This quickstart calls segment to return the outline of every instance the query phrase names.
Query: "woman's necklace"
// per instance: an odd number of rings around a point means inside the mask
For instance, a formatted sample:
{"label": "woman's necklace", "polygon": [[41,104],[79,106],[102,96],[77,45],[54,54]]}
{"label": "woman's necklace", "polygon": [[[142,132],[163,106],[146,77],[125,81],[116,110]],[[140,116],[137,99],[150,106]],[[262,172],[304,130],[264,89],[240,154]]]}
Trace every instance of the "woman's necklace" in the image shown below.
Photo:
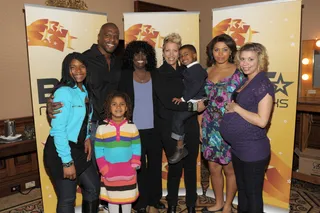
{"label": "woman's necklace", "polygon": [[135,76],[136,76],[140,83],[144,83],[146,79],[147,73],[147,71],[144,71],[144,75],[143,78],[140,78],[138,74],[136,73],[138,72],[134,72]]}

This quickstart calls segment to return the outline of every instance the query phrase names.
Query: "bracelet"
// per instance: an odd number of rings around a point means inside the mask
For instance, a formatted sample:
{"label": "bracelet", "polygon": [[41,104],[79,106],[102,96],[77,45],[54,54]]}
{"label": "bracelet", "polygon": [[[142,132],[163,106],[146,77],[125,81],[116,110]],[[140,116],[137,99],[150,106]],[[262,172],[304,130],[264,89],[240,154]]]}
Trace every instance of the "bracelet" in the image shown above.
{"label": "bracelet", "polygon": [[193,103],[192,102],[188,102],[188,110],[189,112],[193,112],[197,111],[198,107],[197,102]]}
{"label": "bracelet", "polygon": [[73,160],[67,163],[62,163],[63,168],[67,168],[72,166],[73,164],[74,166],[74,161]]}

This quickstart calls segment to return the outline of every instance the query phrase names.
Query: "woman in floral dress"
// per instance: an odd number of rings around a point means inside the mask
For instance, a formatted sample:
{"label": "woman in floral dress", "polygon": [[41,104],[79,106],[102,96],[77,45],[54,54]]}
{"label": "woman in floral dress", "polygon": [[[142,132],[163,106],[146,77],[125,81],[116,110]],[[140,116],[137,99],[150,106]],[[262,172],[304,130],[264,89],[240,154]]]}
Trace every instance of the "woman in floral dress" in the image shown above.
{"label": "woman in floral dress", "polygon": [[[225,34],[214,37],[207,46],[208,66],[207,70],[208,74],[208,78],[206,82],[205,89],[207,95],[209,99],[209,104],[207,108],[201,116],[199,116],[199,121],[201,125],[200,131],[202,144],[202,150],[204,158],[208,161],[209,168],[213,190],[216,200],[215,205],[203,208],[201,212],[210,213],[220,211],[224,213],[230,213],[232,209],[232,202],[237,189],[234,172],[231,160],[231,147],[224,141],[219,132],[220,121],[225,111],[225,107],[230,100],[233,92],[241,83],[244,77],[241,71],[237,69],[233,62],[234,56],[236,52],[236,45],[233,39],[229,36]],[[223,190],[224,186],[224,181],[222,169],[226,178],[226,200],[224,204]]]}

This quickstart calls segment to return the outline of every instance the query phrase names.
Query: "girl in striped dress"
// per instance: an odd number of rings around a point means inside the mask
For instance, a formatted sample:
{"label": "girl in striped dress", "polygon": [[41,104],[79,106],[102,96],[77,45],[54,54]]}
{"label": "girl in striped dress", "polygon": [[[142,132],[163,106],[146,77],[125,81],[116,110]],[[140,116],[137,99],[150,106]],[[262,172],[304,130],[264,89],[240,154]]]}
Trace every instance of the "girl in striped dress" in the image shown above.
{"label": "girl in striped dress", "polygon": [[119,206],[121,205],[123,213],[131,213],[131,204],[138,198],[139,194],[137,184],[137,179],[136,170],[140,168],[140,164],[141,147],[139,133],[137,127],[129,119],[132,115],[132,107],[130,99],[126,93],[118,92],[114,92],[107,97],[104,108],[106,118],[98,128],[96,133],[95,148],[95,153],[99,170],[101,174],[101,179],[102,185],[100,195],[100,199],[108,202],[110,213],[119,213]]}

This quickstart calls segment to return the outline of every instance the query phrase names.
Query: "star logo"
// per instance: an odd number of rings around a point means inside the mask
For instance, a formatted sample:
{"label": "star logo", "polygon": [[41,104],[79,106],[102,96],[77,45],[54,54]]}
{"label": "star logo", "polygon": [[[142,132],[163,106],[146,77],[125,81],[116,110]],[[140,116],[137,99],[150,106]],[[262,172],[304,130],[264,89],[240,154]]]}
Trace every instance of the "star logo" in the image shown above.
{"label": "star logo", "polygon": [[77,39],[76,37],[70,35],[70,34],[69,30],[63,28],[63,27],[59,22],[50,20],[48,19],[38,19],[27,26],[27,34],[28,46],[42,46],[52,48],[63,52],[65,48],[66,47],[72,49],[73,49],[71,45],[72,44],[72,40]]}
{"label": "star logo", "polygon": [[149,42],[148,43],[155,48],[161,48],[162,46],[163,37],[161,37],[160,32],[153,28],[152,25],[145,24],[139,23],[141,24],[137,24],[133,25],[126,30],[125,33],[125,41],[127,45],[129,42],[137,40]]}
{"label": "star logo", "polygon": [[287,87],[293,83],[295,82],[284,81],[282,75],[282,74],[281,72],[277,80],[278,81],[272,81],[273,84],[274,82],[275,89],[275,93],[280,92],[281,92],[285,95],[288,96]]}
{"label": "star logo", "polygon": [[235,19],[229,18],[223,20],[216,25],[212,28],[212,33],[213,37],[224,33],[229,35],[234,39],[236,43],[239,47],[248,42],[252,41],[252,39],[253,35],[259,33],[258,31],[253,30],[251,26],[243,21],[242,19]]}

